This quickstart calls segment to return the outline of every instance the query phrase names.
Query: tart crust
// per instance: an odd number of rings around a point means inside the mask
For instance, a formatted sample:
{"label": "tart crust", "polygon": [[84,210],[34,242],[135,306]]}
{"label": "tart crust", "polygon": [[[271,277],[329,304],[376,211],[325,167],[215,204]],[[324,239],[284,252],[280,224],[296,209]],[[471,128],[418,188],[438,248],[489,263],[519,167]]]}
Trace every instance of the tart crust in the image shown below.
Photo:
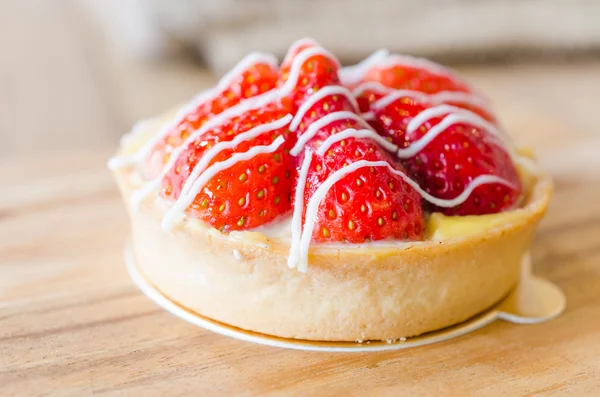
{"label": "tart crust", "polygon": [[[459,323],[493,306],[514,288],[519,278],[521,257],[527,249],[540,219],[546,211],[552,192],[552,183],[548,176],[538,175],[531,182],[529,191],[519,209],[512,211],[506,222],[468,234],[442,239],[388,246],[380,245],[330,247],[315,244],[311,245],[308,272],[304,273],[288,268],[289,241],[269,238],[260,233],[234,233],[227,235],[187,218],[167,234],[161,228],[161,220],[168,206],[159,198],[149,198],[137,209],[130,209],[133,248],[140,272],[162,293],[180,305],[203,316],[247,330],[288,338],[329,341],[383,340],[414,336]],[[126,169],[115,172],[124,200],[129,201],[136,186],[136,174]]]}

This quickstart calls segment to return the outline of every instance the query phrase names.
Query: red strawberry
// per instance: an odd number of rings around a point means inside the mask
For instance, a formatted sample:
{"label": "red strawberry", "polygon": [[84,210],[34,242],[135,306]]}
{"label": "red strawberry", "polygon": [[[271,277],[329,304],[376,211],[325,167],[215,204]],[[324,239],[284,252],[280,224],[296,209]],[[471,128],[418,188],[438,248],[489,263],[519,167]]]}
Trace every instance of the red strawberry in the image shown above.
{"label": "red strawberry", "polygon": [[418,59],[406,56],[392,55],[382,62],[370,67],[364,75],[362,81],[367,82],[378,82],[388,87],[395,89],[405,89],[418,91],[431,94],[446,91],[472,92],[468,84],[460,79],[453,73],[440,65],[434,63],[423,59]]}
{"label": "red strawberry", "polygon": [[[281,87],[292,87],[291,98],[295,104],[299,106],[310,95],[325,86],[339,84],[338,74],[339,62],[336,57],[313,41],[305,39],[297,42],[291,46],[280,68],[280,78],[278,84]],[[293,67],[295,62],[299,65],[299,70]],[[294,80],[288,81],[291,77]]]}
{"label": "red strawberry", "polygon": [[485,106],[481,106],[476,104],[471,103],[471,104],[463,102],[452,100],[445,100],[437,103],[442,103],[446,104],[467,110],[478,115],[485,120],[490,122],[494,124],[498,124],[497,118],[489,108]]}
{"label": "red strawberry", "polygon": [[409,147],[409,142],[406,136],[406,129],[409,122],[420,113],[428,108],[428,105],[411,97],[403,97],[382,108],[373,111],[374,118],[373,123],[377,131],[383,136],[390,139],[396,145],[401,148]]}
{"label": "red strawberry", "polygon": [[[324,242],[339,241],[357,243],[373,240],[394,239],[422,240],[424,223],[419,194],[399,176],[384,167],[364,167],[351,172],[332,185],[319,206],[313,234],[313,240]],[[309,168],[304,195],[304,212],[308,206],[311,198],[315,192],[332,174],[348,165],[360,160],[389,162],[398,171],[403,171],[402,167],[372,139],[368,137],[349,137],[334,143],[322,155],[316,152],[327,138],[350,128],[357,129],[369,128],[365,122],[348,110],[355,108],[345,96],[339,95],[324,96],[306,111],[304,119],[300,126],[299,144],[302,144],[304,134],[317,133],[308,140],[306,146],[315,152]],[[337,120],[329,122],[317,129],[311,129],[310,125],[331,114],[331,110],[344,111]],[[330,112],[324,111],[328,107]]]}
{"label": "red strawberry", "polygon": [[[365,167],[353,171],[334,184],[320,204],[313,234],[314,241],[328,242],[337,241],[356,243],[388,239],[411,240],[420,240],[423,236],[424,221],[419,194],[399,176],[392,173],[386,168]],[[332,146],[325,156],[317,156],[312,160],[308,176],[304,203],[305,209],[317,188],[334,172],[357,160],[384,161],[393,164],[395,169],[403,171],[402,167],[373,142],[368,139],[348,139]]]}
{"label": "red strawberry", "polygon": [[[294,131],[298,128],[298,133],[302,134],[314,121],[318,120],[327,115],[335,112],[346,111],[356,113],[359,108],[351,92],[341,86],[327,86],[310,96],[299,108],[290,127]],[[365,127],[368,127],[365,122]]]}
{"label": "red strawberry", "polygon": [[[370,111],[373,104],[385,96],[394,89],[387,88],[389,87],[381,86],[380,85],[381,89],[367,88],[363,88],[360,86],[353,91],[359,106],[359,110],[363,113],[366,113]],[[370,83],[364,83],[367,84],[372,84]]]}
{"label": "red strawberry", "polygon": [[238,63],[228,75],[224,76],[215,88],[195,98],[184,111],[179,121],[169,129],[164,136],[152,149],[146,168],[150,172],[145,172],[149,178],[156,176],[156,162],[160,163],[161,166],[168,161],[169,155],[173,150],[178,147],[196,130],[212,117],[237,104],[244,99],[256,96],[274,88],[278,78],[275,60],[271,60],[269,55],[251,54]]}
{"label": "red strawberry", "polygon": [[[282,136],[288,140],[272,153],[260,154],[238,162],[216,174],[206,182],[191,204],[188,209],[196,217],[223,231],[251,229],[264,224],[291,210],[290,195],[294,169],[294,158],[288,154],[290,147],[294,142],[293,136],[289,136],[288,119],[284,126],[261,134],[252,139],[239,142],[233,147],[221,151],[203,168],[206,174],[209,166],[229,159],[236,154],[243,153],[254,147],[272,144],[277,138]],[[288,109],[280,104],[271,104],[256,110],[249,111],[208,132],[189,145],[178,158],[174,165],[162,182],[162,196],[173,201],[178,199],[195,166],[201,161],[211,147],[221,142],[231,141],[236,137],[255,128],[281,119],[288,113]]]}
{"label": "red strawberry", "polygon": [[[426,191],[437,198],[449,200],[458,197],[476,177],[484,175],[492,175],[505,179],[512,187],[499,183],[484,184],[476,188],[464,203],[451,208],[441,208],[433,206],[433,209],[448,215],[472,215],[494,213],[513,208],[517,203],[521,193],[521,184],[515,167],[505,149],[499,145],[499,138],[492,135],[490,126],[478,121],[475,115],[465,111],[460,112],[448,107],[429,108],[425,105],[407,97],[405,97],[374,113],[380,130],[386,136],[391,138],[395,144],[410,151],[411,145],[415,145],[434,127],[448,116],[468,115],[457,123],[452,123],[416,154],[408,153],[410,157],[402,160],[409,173],[420,185]],[[420,125],[409,124],[412,119],[424,111],[430,112],[437,109],[441,111]]]}

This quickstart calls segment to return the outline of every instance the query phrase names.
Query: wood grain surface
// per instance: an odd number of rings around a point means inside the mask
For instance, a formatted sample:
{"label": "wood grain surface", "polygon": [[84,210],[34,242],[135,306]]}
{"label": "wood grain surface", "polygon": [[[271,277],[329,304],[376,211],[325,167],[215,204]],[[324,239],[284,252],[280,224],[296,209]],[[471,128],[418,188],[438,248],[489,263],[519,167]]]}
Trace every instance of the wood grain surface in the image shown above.
{"label": "wood grain surface", "polygon": [[[542,165],[556,177],[556,196],[533,244],[534,271],[565,289],[569,307],[562,317],[546,324],[522,326],[499,322],[467,336],[443,343],[404,351],[363,354],[336,354],[299,352],[253,345],[206,332],[165,313],[138,292],[127,276],[121,255],[128,226],[123,206],[105,163],[118,137],[134,119],[182,101],[214,79],[184,62],[175,66],[142,66],[112,55],[66,2],[53,2],[54,7],[24,7],[25,2],[1,2],[0,11],[1,36],[25,35],[33,43],[54,36],[38,57],[31,48],[9,43],[0,61],[0,69],[10,90],[0,90],[0,396],[73,395],[236,395],[287,396],[510,395],[600,395],[600,121],[600,62],[547,65],[500,66],[465,69],[464,73],[494,100],[506,127],[519,142],[535,146]],[[41,25],[34,31],[6,16],[11,14]],[[46,74],[29,63],[44,59]],[[47,18],[65,22],[52,26]],[[43,86],[42,97],[33,95]]]}

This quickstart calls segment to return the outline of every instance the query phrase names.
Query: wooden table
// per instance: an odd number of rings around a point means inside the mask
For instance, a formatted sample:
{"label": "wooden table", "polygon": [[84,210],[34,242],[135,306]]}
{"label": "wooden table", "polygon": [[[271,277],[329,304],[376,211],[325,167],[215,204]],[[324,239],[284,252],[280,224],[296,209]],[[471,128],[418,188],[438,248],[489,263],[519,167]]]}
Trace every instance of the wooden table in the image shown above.
{"label": "wooden table", "polygon": [[[4,20],[2,27],[28,35],[27,26],[37,25],[37,35],[60,35],[62,45],[49,40],[48,47],[40,47],[52,78],[42,78],[29,47],[8,46],[9,57],[0,62],[0,72],[10,74],[13,91],[1,91],[0,122],[0,377],[0,396],[116,394],[121,395],[357,395],[564,395],[600,395],[600,121],[600,62],[579,62],[567,65],[531,65],[470,68],[463,72],[493,98],[508,130],[522,143],[535,145],[542,165],[555,175],[556,196],[532,248],[536,272],[560,285],[568,296],[568,309],[562,317],[542,325],[520,326],[499,322],[470,335],[436,345],[401,351],[370,354],[333,354],[298,352],[249,344],[203,331],[162,311],[138,292],[127,276],[121,255],[128,228],[124,210],[105,162],[118,135],[135,119],[186,98],[214,78],[188,65],[143,67],[109,55],[89,32],[72,18],[55,30],[46,19],[72,12],[55,1],[51,12],[38,14],[26,9],[27,24]],[[26,53],[24,70],[15,59]],[[95,43],[92,53],[81,43]]]}
{"label": "wooden table", "polygon": [[[428,391],[439,396],[455,390],[479,395],[567,392],[572,395],[600,394],[600,166],[598,132],[581,128],[581,120],[567,121],[561,112],[528,111],[516,105],[505,112],[520,121],[513,131],[539,144],[542,163],[556,174],[557,190],[553,205],[537,236],[533,249],[536,272],[562,286],[568,297],[568,311],[558,319],[542,325],[518,326],[499,322],[468,336],[448,342],[412,350],[371,354],[322,354],[291,351],[248,344],[203,331],[165,313],[141,295],[131,283],[123,266],[122,249],[128,226],[122,204],[104,164],[109,152],[103,150],[17,156],[0,164],[0,320],[0,395],[33,395],[51,391],[59,395],[78,395],[98,392],[153,395],[186,393],[222,395],[245,392],[260,395],[362,395],[368,389],[381,395],[397,395],[401,391],[413,394]],[[502,81],[505,72],[489,75],[490,84],[511,91]],[[582,111],[566,101],[568,112]],[[513,78],[519,81],[525,69],[516,71]],[[575,69],[561,75],[577,78]],[[554,94],[554,101],[563,101],[568,97]],[[530,106],[542,106],[543,100]]]}

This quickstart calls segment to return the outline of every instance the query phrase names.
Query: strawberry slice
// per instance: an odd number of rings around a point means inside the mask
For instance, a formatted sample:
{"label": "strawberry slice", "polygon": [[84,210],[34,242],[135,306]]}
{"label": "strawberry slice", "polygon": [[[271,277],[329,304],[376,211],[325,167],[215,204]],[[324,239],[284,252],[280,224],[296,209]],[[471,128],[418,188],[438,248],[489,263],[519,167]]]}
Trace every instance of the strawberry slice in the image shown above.
{"label": "strawberry slice", "polygon": [[[313,240],[323,242],[335,241],[357,243],[387,239],[410,240],[422,240],[423,234],[424,222],[420,195],[399,176],[392,173],[386,168],[364,167],[349,173],[333,185],[319,206],[316,223],[313,233]],[[392,165],[396,170],[403,171],[403,167],[394,162],[392,158],[373,142],[368,139],[354,139],[350,138],[334,145],[325,156],[315,156],[311,163],[308,173],[304,203],[305,209],[309,206],[311,198],[322,183],[335,172],[352,163],[360,160],[375,161],[384,161]]]}
{"label": "strawberry slice", "polygon": [[[356,169],[334,183],[324,196],[319,204],[312,235],[313,240],[323,242],[345,242],[358,243],[385,239],[416,240],[422,239],[424,223],[419,194],[399,176],[385,167],[366,167]],[[354,112],[355,106],[349,98],[334,87],[327,87],[310,98],[297,114],[291,127],[298,126],[299,141],[292,150],[292,154],[302,153],[306,146],[313,154],[307,169],[306,180],[299,179],[294,189],[304,188],[303,196],[294,191],[302,202],[296,203],[301,208],[304,221],[313,222],[312,218],[306,221],[306,212],[316,191],[337,171],[360,160],[373,161],[384,161],[400,172],[404,169],[379,144],[394,148],[390,143],[380,137]],[[350,129],[360,130],[360,135],[335,138],[339,134],[347,134]]]}
{"label": "strawberry slice", "polygon": [[[294,144],[294,137],[287,128],[291,117],[288,113],[289,109],[280,103],[272,103],[254,110],[250,110],[208,131],[186,147],[162,182],[162,196],[169,200],[183,200],[184,207],[197,218],[205,221],[221,231],[242,230],[251,229],[264,224],[291,210],[290,196],[295,160],[289,153],[290,145]],[[276,145],[275,149],[269,152],[244,157],[244,153],[251,154],[253,150],[264,148],[269,145]],[[286,141],[277,147],[276,140],[282,136]],[[190,188],[204,178],[204,182],[197,186],[195,190]]]}
{"label": "strawberry slice", "polygon": [[339,84],[338,72],[340,65],[336,57],[310,39],[304,39],[298,41],[291,46],[280,67],[280,77],[277,85],[288,90],[293,103],[298,106],[302,103],[313,93],[325,86]]}
{"label": "strawberry slice", "polygon": [[375,121],[380,132],[401,148],[399,154],[411,177],[416,180],[425,191],[440,199],[451,200],[462,194],[476,178],[486,175],[504,179],[505,183],[486,183],[476,187],[462,204],[447,208],[432,205],[432,210],[441,212],[447,215],[474,215],[495,213],[515,207],[520,197],[522,188],[518,174],[513,163],[502,142],[505,137],[496,127],[470,112],[445,105],[432,107],[408,97],[404,97],[375,112]]}
{"label": "strawberry slice", "polygon": [[168,161],[170,153],[176,148],[182,145],[189,136],[211,118],[236,105],[245,99],[253,97],[270,90],[274,88],[278,79],[276,61],[272,56],[258,53],[254,53],[247,56],[242,60],[227,74],[221,79],[215,88],[199,95],[190,102],[176,117],[176,121],[165,129],[151,148],[145,168],[145,175],[150,179],[155,177],[161,167]]}

